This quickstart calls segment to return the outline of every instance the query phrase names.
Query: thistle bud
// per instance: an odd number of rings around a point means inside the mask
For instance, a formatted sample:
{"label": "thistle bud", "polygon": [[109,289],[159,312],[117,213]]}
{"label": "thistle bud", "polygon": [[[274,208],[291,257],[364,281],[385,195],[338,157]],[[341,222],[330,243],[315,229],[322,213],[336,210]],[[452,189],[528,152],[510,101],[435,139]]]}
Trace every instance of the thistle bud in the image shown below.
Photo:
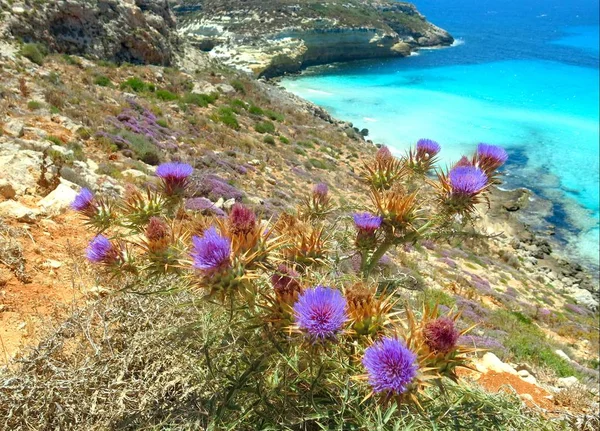
{"label": "thistle bud", "polygon": [[302,292],[303,290],[299,280],[299,274],[291,268],[284,264],[278,265],[278,267],[276,272],[271,276],[271,282],[277,298],[281,302],[292,305],[297,301],[298,297]]}
{"label": "thistle bud", "polygon": [[169,244],[169,228],[165,221],[158,217],[151,217],[147,225],[144,233],[146,237],[149,250],[154,252],[165,249]]}
{"label": "thistle bud", "polygon": [[233,236],[245,236],[255,231],[257,224],[255,213],[250,208],[238,203],[233,205],[229,218],[229,230]]}
{"label": "thistle bud", "polygon": [[453,319],[442,317],[428,322],[424,325],[423,334],[425,343],[433,353],[434,352],[444,354],[448,352],[454,348],[458,340],[460,333],[456,330]]}

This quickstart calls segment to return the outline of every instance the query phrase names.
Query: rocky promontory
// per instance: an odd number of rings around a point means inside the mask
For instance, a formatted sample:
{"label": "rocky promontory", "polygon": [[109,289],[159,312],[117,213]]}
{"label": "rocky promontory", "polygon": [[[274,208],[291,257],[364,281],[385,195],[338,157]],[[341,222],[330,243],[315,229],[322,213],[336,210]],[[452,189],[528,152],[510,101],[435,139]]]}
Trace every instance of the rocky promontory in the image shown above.
{"label": "rocky promontory", "polygon": [[313,65],[355,60],[405,56],[422,47],[445,46],[452,44],[454,40],[450,34],[427,21],[412,4],[385,0],[350,0],[342,2],[318,2],[312,1],[294,2],[283,0],[265,2],[255,1],[176,0],[172,2],[174,11],[179,18],[179,34],[200,49],[207,51],[227,64],[259,76],[272,77]]}

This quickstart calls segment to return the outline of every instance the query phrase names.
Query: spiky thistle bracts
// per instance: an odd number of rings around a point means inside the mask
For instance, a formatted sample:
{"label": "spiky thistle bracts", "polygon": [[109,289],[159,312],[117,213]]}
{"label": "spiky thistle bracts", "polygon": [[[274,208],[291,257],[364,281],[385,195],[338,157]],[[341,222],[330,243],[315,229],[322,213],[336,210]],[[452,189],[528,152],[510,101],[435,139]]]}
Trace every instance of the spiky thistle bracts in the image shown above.
{"label": "spiky thistle bracts", "polygon": [[423,331],[425,343],[432,352],[445,354],[455,347],[459,337],[459,332],[455,327],[454,320],[447,317],[441,317],[427,322],[424,326]]}

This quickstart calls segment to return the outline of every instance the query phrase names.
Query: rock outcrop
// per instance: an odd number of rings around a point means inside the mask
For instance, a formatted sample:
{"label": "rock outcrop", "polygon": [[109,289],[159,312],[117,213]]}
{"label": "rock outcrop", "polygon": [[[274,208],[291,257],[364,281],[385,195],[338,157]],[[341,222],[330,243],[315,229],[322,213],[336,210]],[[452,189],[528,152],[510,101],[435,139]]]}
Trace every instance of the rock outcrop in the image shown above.
{"label": "rock outcrop", "polygon": [[176,31],[176,21],[166,0],[55,0],[45,2],[26,0],[24,4],[15,3],[11,6],[10,20],[6,26],[12,35],[26,42],[39,42],[47,46],[50,50],[68,54],[86,55],[119,62],[167,65],[171,63],[178,45]]}
{"label": "rock outcrop", "polygon": [[353,60],[405,56],[422,47],[445,46],[453,43],[452,35],[428,22],[411,4],[385,0],[349,0],[343,3],[325,3],[309,1],[292,4],[281,0],[267,2],[251,1],[174,0],[174,9],[180,20],[180,34],[190,40],[192,44],[231,65],[250,72],[257,76],[273,77],[288,72],[295,72],[306,66]]}

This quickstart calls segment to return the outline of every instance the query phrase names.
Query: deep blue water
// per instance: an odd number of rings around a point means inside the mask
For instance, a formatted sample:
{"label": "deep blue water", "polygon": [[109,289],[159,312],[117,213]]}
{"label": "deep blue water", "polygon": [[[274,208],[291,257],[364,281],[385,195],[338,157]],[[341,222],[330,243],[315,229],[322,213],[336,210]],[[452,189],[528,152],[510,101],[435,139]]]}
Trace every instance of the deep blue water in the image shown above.
{"label": "deep blue water", "polygon": [[362,62],[312,68],[299,77],[287,78],[283,83],[289,90],[324,107],[339,118],[351,121],[359,128],[368,128],[372,139],[402,153],[422,137],[435,139],[443,145],[442,162],[449,163],[472,150],[479,141],[504,145],[512,157],[506,169],[508,186],[527,186],[555,203],[555,212],[548,220],[557,225],[559,235],[568,243],[569,251],[597,264],[599,253],[599,1],[593,0],[416,0],[417,7],[432,22],[449,31],[457,40],[456,46],[444,49],[424,50],[409,58]]}

